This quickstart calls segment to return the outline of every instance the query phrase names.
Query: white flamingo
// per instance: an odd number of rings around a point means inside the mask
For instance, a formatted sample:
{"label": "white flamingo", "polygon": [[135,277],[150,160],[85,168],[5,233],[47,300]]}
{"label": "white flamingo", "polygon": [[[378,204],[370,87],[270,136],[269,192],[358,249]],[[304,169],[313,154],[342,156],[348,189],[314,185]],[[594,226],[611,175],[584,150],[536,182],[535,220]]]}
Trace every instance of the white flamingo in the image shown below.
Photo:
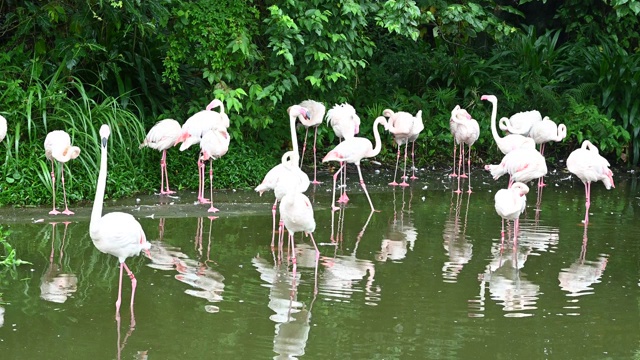
{"label": "white flamingo", "polygon": [[[161,181],[160,194],[163,195],[173,194],[176,192],[170,190],[167,169],[166,155],[169,148],[173,147],[180,136],[182,131],[181,125],[175,119],[165,119],[156,123],[150,130],[143,141],[140,145],[140,148],[148,147],[162,152],[160,163],[161,169]],[[166,190],[163,189],[166,182]]]}
{"label": "white flamingo", "polygon": [[[217,212],[220,210],[213,206],[213,173],[212,166],[213,160],[218,159],[226,154],[229,148],[230,140],[230,135],[226,130],[220,129],[210,130],[205,133],[200,143],[202,155],[200,159],[203,162],[209,159],[210,165],[210,170],[209,174],[210,186],[211,205],[207,212]],[[202,186],[199,190],[200,193],[204,193],[204,182],[202,182]]]}
{"label": "white flamingo", "polygon": [[512,151],[504,156],[500,164],[496,165],[486,165],[484,169],[490,171],[494,179],[498,179],[503,175],[508,173],[510,175],[509,186],[510,188],[514,182],[521,182],[525,183],[532,180],[539,178],[547,174],[547,168],[545,158],[537,150],[529,148],[521,148]]}
{"label": "white flamingo", "polygon": [[[327,112],[326,118],[329,125],[331,125],[334,132],[341,142],[344,140],[353,138],[357,134],[359,133],[359,128],[361,121],[352,105],[346,103],[341,104],[337,104]],[[343,190],[338,201],[340,203],[345,203],[349,201],[349,198],[346,193],[346,168],[342,175],[342,182],[341,186]]]}
{"label": "white flamingo", "polygon": [[60,213],[56,208],[55,193],[56,195],[55,185],[56,185],[54,164],[54,160],[61,164],[61,179],[63,190],[63,195],[66,209],[61,212],[67,215],[72,215],[75,213],[68,209],[64,177],[64,164],[70,160],[78,157],[80,153],[80,148],[76,146],[72,146],[69,134],[61,130],[56,130],[48,133],[44,141],[45,155],[47,159],[51,161],[52,168],[51,175],[53,198],[53,209],[48,213],[52,215],[56,215]]}
{"label": "white flamingo", "polygon": [[459,174],[458,183],[458,188],[455,193],[460,193],[460,178],[467,177],[464,173],[464,144],[467,144],[469,154],[467,156],[467,170],[469,173],[468,193],[472,192],[470,184],[470,157],[471,147],[479,137],[480,131],[478,122],[470,116],[468,112],[457,105],[452,112],[452,115],[450,119],[450,128],[454,136],[455,143],[454,146],[454,172],[450,175],[455,176],[455,144],[459,144],[460,148],[459,155],[458,170]]}
{"label": "white flamingo", "polygon": [[[422,120],[422,111],[418,112],[415,117],[411,114],[403,111],[395,112],[389,109],[385,109],[382,114],[388,118],[385,128],[394,135],[394,139],[397,144],[397,155],[393,181],[388,185],[395,186],[410,186],[406,181],[407,144],[411,141],[415,141],[424,127]],[[405,145],[404,162],[404,167],[402,181],[399,185],[396,181],[397,171],[400,155],[400,149],[402,145]],[[417,123],[419,118],[419,124],[415,124]]]}
{"label": "white flamingo", "polygon": [[504,137],[500,137],[497,131],[496,125],[497,109],[497,98],[493,95],[483,95],[480,100],[487,100],[493,104],[491,119],[491,128],[493,137],[501,152],[506,155],[508,152],[521,147],[526,147],[535,148],[535,143],[533,139],[517,134],[510,134]]}
{"label": "white flamingo", "polygon": [[106,124],[101,126],[100,130],[101,158],[95,198],[92,210],[89,231],[93,243],[99,251],[117,257],[120,263],[120,268],[118,297],[116,303],[116,319],[120,317],[119,312],[121,301],[123,267],[130,278],[132,286],[131,301],[130,305],[132,314],[137,280],[125,263],[126,258],[138,255],[144,250],[150,258],[149,250],[150,246],[146,239],[146,235],[139,222],[130,214],[119,212],[113,212],[102,215],[103,202],[104,198],[107,174],[107,142],[110,135],[110,128]]}
{"label": "white flamingo", "polygon": [[500,119],[499,124],[500,130],[507,131],[511,134],[519,134],[524,136],[528,136],[531,129],[533,125],[543,120],[539,111],[535,110],[530,110],[532,111],[519,112],[513,115],[509,118],[504,117]]}
{"label": "white flamingo", "polygon": [[502,230],[501,235],[504,240],[504,221],[514,220],[514,242],[517,242],[517,235],[519,227],[519,217],[526,207],[526,195],[529,191],[528,186],[520,182],[515,182],[512,186],[507,189],[502,189],[497,192],[494,197],[495,203],[495,209],[497,213],[502,219]]}

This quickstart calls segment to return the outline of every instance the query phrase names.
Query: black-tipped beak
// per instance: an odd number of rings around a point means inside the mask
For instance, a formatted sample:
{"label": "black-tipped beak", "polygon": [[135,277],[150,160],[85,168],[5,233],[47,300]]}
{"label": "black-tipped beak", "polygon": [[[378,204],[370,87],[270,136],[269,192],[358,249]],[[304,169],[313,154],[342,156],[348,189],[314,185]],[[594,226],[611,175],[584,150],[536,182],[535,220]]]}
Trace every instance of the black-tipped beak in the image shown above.
{"label": "black-tipped beak", "polygon": [[102,147],[106,147],[107,145],[107,139],[106,137],[102,137],[101,139]]}

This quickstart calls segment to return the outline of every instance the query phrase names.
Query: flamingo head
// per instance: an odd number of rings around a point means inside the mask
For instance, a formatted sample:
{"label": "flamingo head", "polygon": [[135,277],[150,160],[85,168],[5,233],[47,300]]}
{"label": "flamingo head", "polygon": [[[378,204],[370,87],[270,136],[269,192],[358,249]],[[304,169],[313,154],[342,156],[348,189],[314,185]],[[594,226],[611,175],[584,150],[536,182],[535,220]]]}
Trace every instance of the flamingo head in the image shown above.
{"label": "flamingo head", "polygon": [[497,102],[497,97],[494,95],[482,95],[481,98],[481,100],[486,100],[490,102],[495,103]]}
{"label": "flamingo head", "polygon": [[214,108],[219,107],[223,105],[222,101],[218,99],[214,99],[206,106],[206,110],[209,111],[213,109]]}

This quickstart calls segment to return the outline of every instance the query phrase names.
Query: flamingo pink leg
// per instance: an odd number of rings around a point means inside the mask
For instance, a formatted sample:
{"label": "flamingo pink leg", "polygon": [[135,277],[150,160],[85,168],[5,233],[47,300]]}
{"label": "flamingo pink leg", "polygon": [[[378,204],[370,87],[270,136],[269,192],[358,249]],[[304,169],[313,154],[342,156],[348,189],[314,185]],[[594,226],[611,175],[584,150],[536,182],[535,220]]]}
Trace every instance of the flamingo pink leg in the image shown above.
{"label": "flamingo pink leg", "polygon": [[53,201],[53,205],[52,210],[48,213],[51,215],[56,215],[60,213],[56,208],[56,204],[55,197],[56,193],[55,186],[56,183],[55,178],[55,174],[54,163],[52,159],[52,168],[51,175],[52,183]]}
{"label": "flamingo pink leg", "polygon": [[335,198],[336,186],[337,178],[343,170],[346,164],[343,161],[340,166],[339,170],[334,173],[333,178],[333,182],[332,201],[332,211],[340,210],[339,209],[339,208],[335,206]]}
{"label": "flamingo pink leg", "polygon": [[132,288],[131,302],[130,305],[133,310],[134,303],[135,293],[137,281],[134,275],[123,261],[120,264],[119,288],[118,293],[118,297],[116,303],[116,317],[119,318],[119,311],[121,303],[122,287],[122,283],[123,267],[126,271],[131,280]]}
{"label": "flamingo pink leg", "polygon": [[276,211],[277,207],[278,199],[276,199],[272,207],[273,224],[272,231],[272,238],[271,245],[272,251],[274,248],[275,231]]}
{"label": "flamingo pink leg", "polygon": [[397,156],[395,169],[394,172],[394,178],[392,182],[387,185],[393,186],[397,186],[398,184],[396,181],[397,172],[397,168],[399,163],[400,153],[400,145],[398,144]]}
{"label": "flamingo pink leg", "polygon": [[418,179],[415,175],[415,169],[416,171],[415,164],[415,152],[414,154],[415,146],[415,139],[412,143],[412,175],[409,179],[414,180]]}
{"label": "flamingo pink leg", "polygon": [[589,218],[590,198],[590,187],[591,183],[589,182],[585,182],[586,201],[585,205],[586,205],[585,218],[584,222],[586,226],[588,223]]}
{"label": "flamingo pink leg", "polygon": [[454,144],[453,151],[453,160],[452,173],[448,176],[452,177],[456,177],[459,175],[457,175],[455,170],[456,168],[455,163],[456,165],[456,155],[457,145],[454,138],[453,146]]}
{"label": "flamingo pink leg", "polygon": [[[538,187],[543,187],[547,185],[547,184],[544,183],[544,176],[543,176],[539,178]],[[540,146],[540,151],[541,155],[543,155],[544,149],[545,144],[543,142]]]}
{"label": "flamingo pink leg", "polygon": [[360,180],[360,184],[366,195],[370,205],[372,211],[375,211],[375,209],[373,205],[370,197],[367,191],[365,183],[363,179],[361,171],[360,166],[359,164],[356,164],[356,168],[357,167]]}
{"label": "flamingo pink leg", "polygon": [[72,215],[75,213],[74,212],[69,210],[68,208],[66,194],[64,176],[64,164],[61,164],[62,170],[61,175],[61,179],[63,190],[63,195],[65,206],[65,210],[61,212],[66,215]]}
{"label": "flamingo pink leg", "polygon": [[293,267],[293,279],[295,279],[296,278],[297,260],[295,252],[294,233],[290,232],[288,233],[291,255],[291,260]]}
{"label": "flamingo pink leg", "polygon": [[467,162],[467,166],[468,164],[467,170],[469,174],[468,189],[467,193],[472,193],[471,184],[470,186],[471,178],[471,167],[470,163],[471,149],[469,145],[468,147],[468,151]]}
{"label": "flamingo pink leg", "polygon": [[401,186],[406,187],[410,185],[406,182],[407,177],[406,174],[407,153],[408,140],[405,144],[404,160],[403,175],[401,178],[402,178],[402,182],[399,184],[397,185]]}
{"label": "flamingo pink leg", "polygon": [[[166,159],[166,148],[163,152],[160,162],[161,168],[161,185],[160,194],[164,195],[167,194],[173,194],[176,192],[170,190],[169,185],[167,168]],[[166,181],[166,192],[164,189],[164,185]]]}
{"label": "flamingo pink leg", "polygon": [[[464,148],[464,143],[463,141],[460,145],[460,150],[461,160],[462,170],[461,172],[459,168],[459,176],[463,178],[467,178],[468,177],[466,174],[464,166],[465,165],[464,158],[464,153],[465,155]],[[468,172],[468,169],[467,170]]]}
{"label": "flamingo pink leg", "polygon": [[317,180],[317,161],[316,148],[317,134],[318,128],[316,125],[314,135],[314,143],[313,147],[314,155],[314,179],[312,182],[312,184],[316,185],[322,183],[318,181]]}
{"label": "flamingo pink leg", "polygon": [[199,172],[199,182],[198,197],[198,201],[202,204],[206,204],[210,202],[210,200],[205,198],[204,197],[204,180],[205,164],[200,160],[199,156],[197,161]]}
{"label": "flamingo pink leg", "polygon": [[304,155],[306,150],[306,146],[308,134],[308,126],[306,129],[303,145],[302,153],[300,159],[300,163],[299,167],[302,168],[303,161],[304,159]]}
{"label": "flamingo pink leg", "polygon": [[346,193],[346,168],[347,164],[346,162],[342,162],[342,164],[340,164],[344,166],[344,169],[342,173],[342,192],[340,197],[338,201],[338,203],[346,203],[350,200]]}
{"label": "flamingo pink leg", "polygon": [[462,192],[460,188],[461,180],[462,177],[463,179],[464,171],[463,169],[461,172],[461,168],[463,161],[463,157],[464,149],[463,144],[465,143],[460,143],[459,159],[458,164],[458,174],[459,172],[458,181],[458,187],[455,193],[459,193],[458,194]]}
{"label": "flamingo pink leg", "polygon": [[219,209],[215,208],[213,205],[213,175],[212,164],[212,160],[210,157],[210,170],[209,174],[210,184],[210,189],[211,205],[209,209],[208,208],[208,212],[212,212],[215,213],[219,211]]}

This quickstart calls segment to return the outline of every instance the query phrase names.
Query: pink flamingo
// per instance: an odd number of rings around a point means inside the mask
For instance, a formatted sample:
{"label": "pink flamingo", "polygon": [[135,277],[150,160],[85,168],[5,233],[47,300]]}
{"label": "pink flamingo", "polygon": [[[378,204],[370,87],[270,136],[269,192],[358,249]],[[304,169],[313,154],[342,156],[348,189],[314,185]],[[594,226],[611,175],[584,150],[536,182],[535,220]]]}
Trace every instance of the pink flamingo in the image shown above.
{"label": "pink flamingo", "polygon": [[[471,115],[466,111],[468,110],[461,108],[458,104],[451,112],[450,123],[449,122],[450,127],[450,131],[454,138],[453,159],[452,173],[448,176],[453,177],[457,177],[458,175],[456,172],[456,151],[457,149],[456,136],[458,125],[460,121],[469,120],[471,119]],[[455,118],[458,121],[454,121]]]}
{"label": "pink flamingo", "polygon": [[528,186],[520,182],[515,182],[509,189],[502,189],[497,192],[494,197],[495,203],[495,209],[497,213],[502,219],[502,229],[501,236],[504,241],[504,221],[514,220],[514,242],[516,242],[519,225],[519,217],[525,209],[526,205],[526,195],[529,191]]}
{"label": "pink flamingo", "polygon": [[[211,205],[207,212],[217,212],[220,210],[213,206],[213,175],[212,164],[213,160],[217,159],[225,155],[229,148],[230,140],[230,136],[226,130],[219,129],[215,130],[209,130],[204,134],[200,143],[202,154],[200,161],[205,162],[203,161],[210,160],[210,171],[209,173],[210,187]],[[204,182],[202,182],[202,188],[198,190],[200,193],[204,193]]]}
{"label": "pink flamingo", "polygon": [[369,139],[358,137],[347,139],[338,145],[323,158],[322,162],[333,161],[338,161],[342,164],[339,170],[333,175],[333,182],[332,211],[340,209],[335,206],[335,193],[337,176],[345,169],[346,163],[352,163],[356,165],[360,179],[360,183],[368,199],[372,211],[375,211],[373,204],[367,191],[365,183],[363,179],[360,167],[360,161],[364,158],[374,157],[378,155],[381,149],[381,141],[378,129],[378,125],[382,124],[386,126],[386,120],[384,116],[380,116],[374,121],[373,128],[375,143],[375,148]]}
{"label": "pink flamingo", "polygon": [[[146,147],[163,152],[160,162],[161,170],[161,181],[160,194],[162,195],[173,194],[176,192],[170,190],[167,170],[166,153],[169,148],[173,147],[180,136],[182,132],[181,126],[175,119],[165,119],[156,123],[147,134],[144,140],[140,145],[140,149]],[[166,181],[166,190],[164,190],[164,185]]]}
{"label": "pink flamingo", "polygon": [[295,250],[294,235],[297,232],[303,232],[310,236],[316,253],[315,258],[317,263],[320,254],[312,233],[315,231],[316,225],[314,218],[314,211],[311,203],[308,197],[302,193],[294,190],[296,189],[290,189],[282,198],[279,208],[281,218],[288,233],[288,240],[291,250],[291,255],[293,266],[293,275],[295,279],[297,259]]}
{"label": "pink flamingo", "polygon": [[[469,173],[468,193],[472,192],[470,184],[470,157],[471,147],[479,137],[480,130],[478,122],[470,116],[466,110],[462,109],[457,105],[452,112],[452,116],[450,119],[450,128],[455,130],[453,134],[454,135],[455,143],[460,145],[458,168],[459,175],[458,182],[458,189],[454,192],[461,193],[460,186],[460,178],[467,177],[464,173],[464,144],[467,144],[469,154],[467,156],[467,170]],[[454,116],[454,112],[459,113],[464,110],[463,116]],[[454,169],[455,169],[455,146],[454,148]],[[455,170],[454,171],[452,175],[455,175]]]}
{"label": "pink flamingo", "polygon": [[[282,158],[282,163],[275,166],[267,173],[260,185],[254,189],[262,195],[263,192],[273,190],[276,196],[276,199],[272,207],[273,223],[273,230],[275,233],[275,216],[278,201],[284,196],[284,192],[276,192],[275,190],[278,183],[286,183],[286,179],[293,181],[297,181],[297,186],[300,192],[307,191],[309,184],[309,179],[307,175],[299,169],[293,172],[294,178],[289,178],[292,174],[291,169],[285,167],[286,159],[289,158],[295,159],[296,165],[298,164],[299,155],[298,154],[298,145],[297,136],[295,128],[296,119],[302,117],[309,118],[307,109],[298,105],[293,105],[287,109],[290,120],[290,130],[292,139],[292,153],[286,152]],[[274,236],[272,233],[272,249],[274,245]],[[282,229],[282,223],[278,228]]]}
{"label": "pink flamingo", "polygon": [[509,185],[510,188],[514,182],[521,182],[525,183],[534,179],[539,178],[547,174],[547,168],[545,158],[537,150],[529,148],[522,148],[511,151],[504,156],[500,164],[496,165],[486,165],[484,169],[490,171],[494,179],[498,179],[507,172],[510,176]]}
{"label": "pink flamingo", "polygon": [[6,118],[1,115],[0,116],[0,141],[1,143],[4,139],[7,133],[7,123]]}
{"label": "pink flamingo", "polygon": [[528,136],[531,129],[538,122],[542,121],[542,117],[539,111],[535,110],[530,111],[520,112],[513,115],[509,118],[504,117],[500,119],[499,124],[500,130],[507,131],[511,134],[517,134],[525,136]]}
{"label": "pink flamingo", "polygon": [[[406,181],[407,146],[412,136],[414,136],[413,141],[416,139],[419,134],[419,126],[416,126],[414,131],[414,124],[417,120],[418,117],[421,120],[422,111],[419,111],[415,118],[411,113],[401,111],[396,113],[389,109],[385,109],[382,114],[388,118],[385,128],[394,135],[395,142],[397,143],[397,156],[394,174],[394,180],[388,185],[393,186],[410,186]],[[404,169],[401,184],[396,183],[397,171],[400,155],[400,149],[402,145],[405,145],[404,164]],[[425,127],[422,124],[422,129]]]}
{"label": "pink flamingo", "polygon": [[56,195],[55,186],[56,182],[55,177],[54,160],[61,163],[61,179],[63,190],[63,194],[65,205],[65,210],[61,213],[68,215],[72,215],[75,213],[68,209],[64,177],[64,163],[79,156],[80,152],[80,148],[76,146],[72,146],[69,134],[61,130],[57,130],[49,133],[47,135],[44,142],[45,154],[46,158],[51,161],[52,167],[51,175],[53,198],[53,209],[48,213],[52,215],[56,215],[60,213],[56,208],[55,193]]}
{"label": "pink flamingo", "polygon": [[[341,140],[339,141],[350,139],[359,133],[359,128],[361,121],[352,105],[345,103],[335,106],[327,112],[326,118],[329,125],[331,125],[335,135]],[[341,203],[345,203],[349,201],[349,198],[346,193],[346,169],[344,169],[342,177],[342,182],[341,186],[343,190],[338,202]]]}
{"label": "pink flamingo", "polygon": [[517,134],[510,134],[504,137],[500,137],[497,131],[496,125],[497,109],[497,98],[493,95],[483,95],[480,100],[487,100],[493,104],[491,119],[491,128],[493,137],[501,152],[506,155],[506,154],[515,149],[522,147],[526,147],[535,148],[535,143],[533,139]]}
{"label": "pink flamingo", "polygon": [[314,159],[314,178],[312,182],[313,185],[321,184],[318,180],[317,182],[316,147],[318,126],[323,123],[326,110],[324,104],[313,100],[305,100],[298,105],[308,110],[311,118],[300,117],[300,122],[304,125],[306,129],[302,153],[300,161],[300,167],[302,167],[306,146],[309,129],[310,127],[314,127],[314,141],[313,145]]}
{"label": "pink flamingo", "polygon": [[[200,111],[188,118],[182,126],[182,131],[175,144],[182,143],[180,147],[180,151],[184,151],[192,145],[199,143],[206,132],[212,129],[220,129],[227,130],[230,124],[228,116],[224,112],[224,105],[219,99],[215,99],[208,105],[205,110]],[[203,189],[204,175],[204,165],[199,156],[197,162],[199,174],[199,189]],[[211,202],[203,196],[205,194],[198,192],[198,201],[202,204]],[[211,111],[216,107],[221,107],[221,112]]]}
{"label": "pink flamingo", "polygon": [[590,192],[591,182],[602,181],[607,190],[615,186],[612,172],[609,168],[610,164],[605,158],[600,155],[597,147],[588,140],[585,140],[582,144],[581,148],[574,150],[568,157],[566,162],[568,170],[579,178],[585,184],[586,204],[586,209],[584,222],[586,227],[588,223],[588,213],[590,206]]}
{"label": "pink flamingo", "polygon": [[[545,143],[553,141],[558,142],[563,140],[567,135],[567,127],[563,124],[556,125],[556,123],[545,116],[543,120],[534,124],[529,132],[529,136],[534,139],[535,143],[540,145],[540,153],[544,156],[544,151]],[[538,186],[541,187],[546,185],[541,176]]]}
{"label": "pink flamingo", "polygon": [[116,319],[120,318],[119,312],[121,301],[123,267],[131,279],[132,289],[130,306],[133,318],[134,299],[137,281],[134,275],[126,265],[125,260],[129,257],[138,255],[141,251],[145,251],[150,258],[150,244],[146,241],[146,236],[139,222],[130,214],[119,212],[113,212],[102,215],[103,204],[107,174],[107,142],[110,135],[110,127],[105,124],[100,128],[101,148],[100,168],[97,183],[96,193],[91,216],[89,232],[93,243],[99,251],[117,257],[120,263],[119,289],[116,304]]}

